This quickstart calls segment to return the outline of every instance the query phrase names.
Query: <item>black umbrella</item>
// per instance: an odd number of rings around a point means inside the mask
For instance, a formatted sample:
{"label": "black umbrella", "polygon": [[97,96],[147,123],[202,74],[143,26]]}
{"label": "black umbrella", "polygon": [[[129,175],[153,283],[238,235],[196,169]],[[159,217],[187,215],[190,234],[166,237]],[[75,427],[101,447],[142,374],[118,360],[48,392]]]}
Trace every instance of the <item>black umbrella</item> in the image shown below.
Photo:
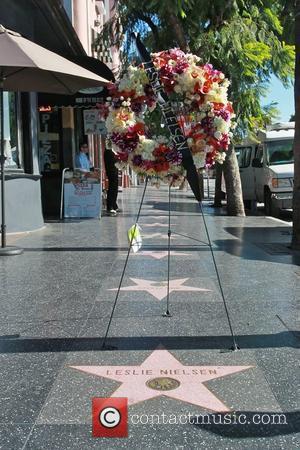
{"label": "black umbrella", "polygon": [[3,91],[21,91],[32,92],[30,91],[70,94],[74,93],[81,89],[99,86],[103,86],[109,81],[52,52],[42,47],[14,32],[6,29],[0,24],[0,112],[1,116],[0,127],[0,135],[1,149],[0,156],[1,178],[1,242],[0,255],[10,255],[22,253],[22,249],[6,246],[5,203],[5,181],[4,166],[5,160],[3,134],[4,125],[3,108]]}

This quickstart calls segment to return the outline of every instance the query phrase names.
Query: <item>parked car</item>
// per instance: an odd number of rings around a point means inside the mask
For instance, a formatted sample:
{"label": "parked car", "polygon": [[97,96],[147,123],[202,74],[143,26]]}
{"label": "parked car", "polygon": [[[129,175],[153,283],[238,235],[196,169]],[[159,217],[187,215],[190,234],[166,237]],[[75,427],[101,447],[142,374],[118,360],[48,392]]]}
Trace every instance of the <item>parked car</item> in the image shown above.
{"label": "parked car", "polygon": [[265,204],[265,209],[266,215],[270,215],[277,216],[282,209],[291,209],[292,205],[294,170],[293,145],[295,122],[289,122],[287,123],[277,123],[260,132],[257,137],[259,143],[247,141],[240,145],[235,146],[239,164],[245,207],[250,208],[255,207],[257,202]]}

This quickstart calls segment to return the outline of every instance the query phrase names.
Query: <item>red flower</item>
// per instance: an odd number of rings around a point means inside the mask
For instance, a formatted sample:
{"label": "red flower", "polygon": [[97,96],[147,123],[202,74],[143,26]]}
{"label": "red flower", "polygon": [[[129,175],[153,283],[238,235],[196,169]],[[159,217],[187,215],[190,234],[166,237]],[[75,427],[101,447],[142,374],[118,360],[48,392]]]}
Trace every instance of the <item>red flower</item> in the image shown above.
{"label": "red flower", "polygon": [[143,123],[139,122],[137,122],[132,128],[132,132],[137,133],[140,135],[144,135],[145,129],[145,127]]}
{"label": "red flower", "polygon": [[[214,134],[215,130],[214,117],[221,117],[228,123],[233,112],[232,104],[226,101],[222,103],[206,103],[206,96],[214,83],[222,84],[224,78],[222,72],[215,70],[211,64],[204,64],[190,71],[193,81],[193,94],[198,100],[194,99],[187,106],[188,111],[177,118],[179,125],[189,138],[193,138],[192,151],[196,152],[202,143],[211,147],[211,151],[206,156],[206,166],[213,165],[216,152],[227,150],[230,140],[228,134],[223,133],[220,139],[215,139]],[[112,109],[121,111],[122,105],[121,96],[126,100],[131,97],[131,106],[127,109],[136,115],[134,125],[127,128],[126,133],[112,133],[111,139],[120,151],[118,158],[124,161],[128,161],[128,154],[133,155],[130,159],[132,165],[139,171],[146,172],[151,169],[158,174],[163,173],[174,172],[173,166],[181,163],[176,154],[176,149],[157,142],[153,153],[155,160],[144,160],[143,155],[135,154],[140,135],[150,137],[150,132],[143,121],[137,122],[139,115],[143,115],[145,106],[150,108],[158,102],[151,86],[148,82],[143,87],[143,95],[138,95],[135,90],[127,91],[118,91],[118,85],[109,84],[108,89],[112,99]],[[166,93],[173,94],[177,81],[175,77],[179,76],[191,67],[186,54],[177,48],[153,54],[153,61],[159,72],[160,81]],[[202,111],[201,105],[208,106],[209,114],[199,116],[198,112]],[[123,109],[125,120],[127,116],[127,110]],[[175,93],[175,99],[182,98]],[[202,71],[200,78],[198,69]],[[194,119],[199,123],[193,124]],[[105,107],[102,111],[105,115]]]}

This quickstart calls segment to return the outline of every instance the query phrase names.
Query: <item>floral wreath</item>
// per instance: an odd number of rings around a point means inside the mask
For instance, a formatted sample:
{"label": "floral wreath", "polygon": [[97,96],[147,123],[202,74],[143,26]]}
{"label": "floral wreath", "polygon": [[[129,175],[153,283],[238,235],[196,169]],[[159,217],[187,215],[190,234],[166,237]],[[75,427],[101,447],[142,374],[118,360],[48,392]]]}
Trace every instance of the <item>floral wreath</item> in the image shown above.
{"label": "floral wreath", "polygon": [[[233,113],[232,105],[227,98],[227,91],[229,83],[222,72],[216,70],[209,64],[199,65],[199,58],[194,55],[185,53],[178,49],[173,49],[152,54],[153,62],[159,73],[160,80],[164,89],[175,108],[178,122],[185,135],[197,169],[210,168],[216,161],[223,164],[230,141]],[[109,86],[109,95],[107,99],[106,124],[108,135],[118,159],[118,164],[121,169],[128,164],[136,172],[141,175],[153,176],[166,180],[172,175],[173,180],[180,179],[184,172],[181,154],[177,149],[163,121],[157,100],[148,80],[145,68],[141,65],[137,67],[130,65],[127,71],[118,82]]]}

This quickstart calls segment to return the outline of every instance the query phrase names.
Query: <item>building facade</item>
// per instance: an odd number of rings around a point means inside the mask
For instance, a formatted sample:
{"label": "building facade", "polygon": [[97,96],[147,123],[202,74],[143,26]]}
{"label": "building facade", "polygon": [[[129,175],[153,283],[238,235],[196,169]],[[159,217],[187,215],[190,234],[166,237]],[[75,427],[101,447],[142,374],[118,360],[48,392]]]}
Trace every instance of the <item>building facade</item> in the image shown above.
{"label": "building facade", "polygon": [[[61,186],[61,172],[63,168],[72,166],[79,141],[84,139],[88,141],[95,161],[101,149],[101,136],[84,135],[83,107],[55,106],[56,101],[51,101],[52,106],[46,110],[40,100],[43,94],[10,92],[4,94],[4,139],[6,159],[5,166],[6,190],[7,232],[11,232],[36,230],[44,226],[44,217],[58,217]],[[0,22],[4,27],[18,32],[27,38],[46,48],[59,54],[106,78],[114,79],[110,67],[115,70],[118,64],[114,48],[108,51],[109,60],[107,65],[102,64],[90,57],[97,56],[97,49],[93,48],[94,37],[100,32],[103,21],[107,20],[112,13],[111,2],[90,0],[21,0],[1,0]],[[82,94],[82,98],[95,100],[99,97]]]}
{"label": "building facade", "polygon": [[[55,96],[39,94],[40,122],[39,143],[40,153],[40,170],[43,175],[42,186],[43,211],[45,217],[58,217],[60,206],[61,174],[63,169],[74,167],[81,141],[87,143],[89,147],[89,153],[93,166],[97,169],[102,170],[102,157],[105,140],[105,129],[100,127],[96,133],[87,130],[85,117],[91,116],[90,110],[95,108],[97,103],[103,100],[104,92],[100,90],[91,90],[86,93],[77,93],[75,97]],[[113,80],[113,73],[117,73],[119,69],[118,49],[108,47],[103,44],[95,47],[95,43],[104,24],[114,12],[113,1],[85,0],[63,0],[62,5],[86,54],[91,59],[102,60],[112,73],[102,75],[108,79]],[[81,64],[80,60],[74,62]]]}

